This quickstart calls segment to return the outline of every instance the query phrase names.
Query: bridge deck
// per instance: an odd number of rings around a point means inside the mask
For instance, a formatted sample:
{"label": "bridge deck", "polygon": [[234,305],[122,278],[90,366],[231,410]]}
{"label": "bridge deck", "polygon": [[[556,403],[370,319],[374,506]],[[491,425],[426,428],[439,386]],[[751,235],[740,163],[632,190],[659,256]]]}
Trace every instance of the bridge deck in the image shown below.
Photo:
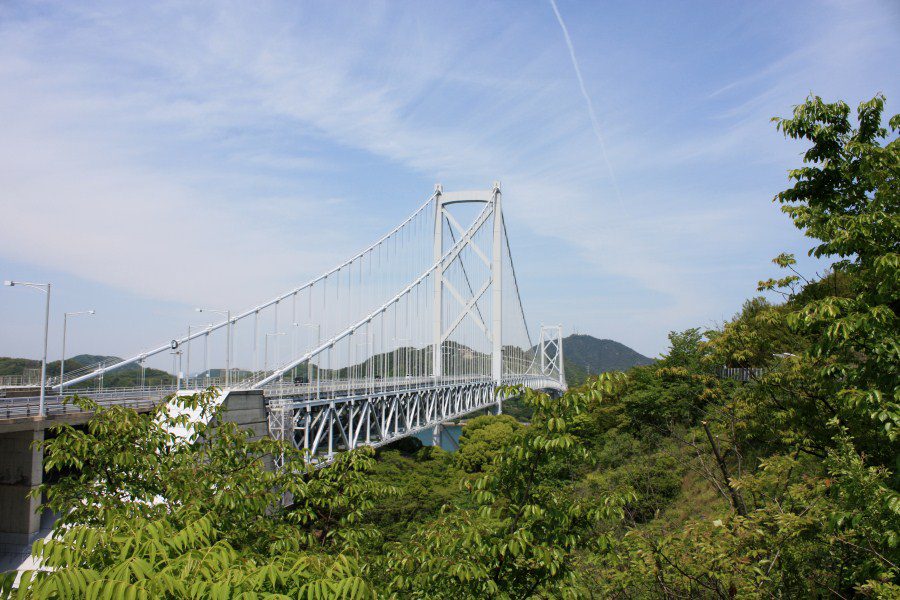
{"label": "bridge deck", "polygon": [[[266,387],[262,391],[268,401],[281,400],[295,408],[304,405],[313,407],[330,404],[424,393],[466,386],[492,384],[489,377],[450,377],[437,378],[427,377],[373,378],[332,382],[328,381],[315,381],[298,384],[280,384]],[[68,400],[69,396],[56,395],[45,396],[44,416],[40,415],[38,396],[0,398],[0,432],[47,428],[64,423],[74,424],[87,422],[92,412],[83,410]],[[123,388],[99,390],[76,390],[80,394],[90,398],[102,406],[124,406],[145,412],[174,393],[188,393],[196,390],[179,390],[172,386],[139,388]],[[536,383],[516,375],[503,382],[507,384]]]}

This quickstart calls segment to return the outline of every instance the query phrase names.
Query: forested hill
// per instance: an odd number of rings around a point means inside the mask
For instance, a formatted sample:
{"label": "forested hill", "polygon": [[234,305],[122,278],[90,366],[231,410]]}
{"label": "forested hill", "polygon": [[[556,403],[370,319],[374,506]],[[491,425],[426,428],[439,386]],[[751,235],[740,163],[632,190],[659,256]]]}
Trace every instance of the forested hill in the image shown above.
{"label": "forested hill", "polygon": [[[0,376],[13,375],[23,375],[29,370],[40,370],[41,360],[22,358],[0,357]],[[135,385],[140,381],[141,369],[138,364],[131,364],[105,375],[105,385],[110,386],[126,386]],[[122,359],[117,357],[98,355],[83,354],[66,358],[66,373],[70,374],[77,369],[95,365],[102,361],[117,361]],[[145,383],[152,385],[167,384],[172,381],[172,375],[159,369],[147,368],[144,373]],[[47,373],[49,377],[58,376],[60,372],[60,361],[47,361]]]}
{"label": "forested hill", "polygon": [[618,342],[607,339],[599,339],[589,335],[574,334],[563,338],[563,349],[567,383],[571,385],[578,385],[586,380],[587,376],[610,371],[624,371],[636,366],[652,364],[653,360]]}

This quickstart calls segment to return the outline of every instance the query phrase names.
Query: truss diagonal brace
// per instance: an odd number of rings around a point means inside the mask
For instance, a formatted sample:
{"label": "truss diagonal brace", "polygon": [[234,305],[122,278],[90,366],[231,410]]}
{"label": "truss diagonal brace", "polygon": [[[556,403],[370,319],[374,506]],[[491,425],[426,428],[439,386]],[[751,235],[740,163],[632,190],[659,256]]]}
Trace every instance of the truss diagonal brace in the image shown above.
{"label": "truss diagonal brace", "polygon": [[[486,266],[491,267],[491,262],[475,242],[474,239],[470,239],[467,243],[479,257]],[[465,235],[466,231],[452,215],[449,211],[444,210],[444,215],[449,223],[454,227],[455,227],[460,236]]]}
{"label": "truss diagonal brace", "polygon": [[459,314],[453,323],[441,337],[442,344],[452,333],[465,317],[472,309],[478,301],[491,286],[491,280],[488,280],[465,306],[463,310]]}
{"label": "truss diagonal brace", "polygon": [[[453,296],[464,308],[467,307],[467,301],[462,296],[448,280],[444,278],[443,284]],[[475,318],[474,321],[485,334],[490,342],[491,336],[479,310],[476,310]],[[474,294],[474,290],[471,290]]]}

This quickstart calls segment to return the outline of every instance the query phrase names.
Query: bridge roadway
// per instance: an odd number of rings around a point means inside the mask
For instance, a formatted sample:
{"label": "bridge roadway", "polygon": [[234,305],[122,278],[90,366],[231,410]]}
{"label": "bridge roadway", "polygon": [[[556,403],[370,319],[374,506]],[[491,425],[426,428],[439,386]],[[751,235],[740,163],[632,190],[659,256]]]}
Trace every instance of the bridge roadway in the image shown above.
{"label": "bridge roadway", "polygon": [[[49,428],[63,423],[80,424],[89,420],[91,413],[86,411],[66,400],[76,393],[93,400],[102,406],[126,406],[143,413],[176,392],[181,394],[195,392],[203,388],[178,388],[174,385],[146,387],[68,390],[64,397],[58,394],[45,396],[44,417],[40,415],[38,395],[15,397],[0,397],[0,433]],[[443,376],[436,382],[434,377],[427,376],[384,378],[362,378],[351,380],[322,380],[299,384],[279,384],[266,386],[262,391],[266,400],[277,399],[289,400],[295,409],[298,404],[309,403],[313,406],[332,402],[358,401],[368,396],[407,395],[420,393],[424,390],[485,383],[492,381],[486,377],[465,376]],[[508,385],[531,383],[521,376],[512,376],[503,381]],[[228,389],[235,390],[244,390],[249,387],[239,383]],[[548,387],[552,387],[553,380],[547,378]]]}
{"label": "bridge roadway", "polygon": [[76,393],[92,399],[100,405],[105,407],[117,405],[133,408],[141,412],[147,411],[163,399],[176,391],[174,385],[142,388],[119,388],[100,390],[76,390],[63,396],[57,394],[45,396],[44,415],[40,414],[39,396],[0,397],[0,433],[48,428],[65,423],[72,424],[80,424],[89,420],[91,413],[85,411],[65,399]]}

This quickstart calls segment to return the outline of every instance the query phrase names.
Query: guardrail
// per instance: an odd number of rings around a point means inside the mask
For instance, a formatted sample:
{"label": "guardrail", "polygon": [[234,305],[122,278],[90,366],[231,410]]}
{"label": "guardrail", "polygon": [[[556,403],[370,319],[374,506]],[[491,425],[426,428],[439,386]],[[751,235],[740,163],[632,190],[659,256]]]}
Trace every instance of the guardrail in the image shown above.
{"label": "guardrail", "polygon": [[719,378],[724,379],[730,379],[743,382],[747,382],[760,377],[765,373],[765,369],[761,368],[735,367],[721,367],[718,371]]}
{"label": "guardrail", "polygon": [[[376,378],[344,380],[327,380],[296,384],[279,384],[262,388],[266,397],[337,397],[363,394],[378,395],[437,387],[490,382],[490,377],[446,376],[439,378],[417,376],[380,379]],[[76,394],[90,398],[102,407],[123,406],[140,409],[149,408],[166,397],[179,391],[187,391],[184,380],[180,389],[174,385],[160,386],[72,390],[61,396],[57,394],[45,397],[45,417],[88,413],[66,399]],[[40,416],[40,400],[38,395],[21,397],[0,398],[0,419],[9,419]],[[525,384],[550,387],[559,386],[559,382],[541,375],[510,375],[503,378],[505,385]],[[220,383],[216,378],[201,378],[204,384],[203,388]]]}
{"label": "guardrail", "polygon": [[[444,376],[437,379],[429,377],[370,378],[332,381],[328,379],[297,384],[287,383],[271,384],[262,388],[266,397],[314,396],[335,397],[342,395],[355,395],[359,393],[403,392],[427,388],[452,386],[464,384],[487,383],[493,380],[488,376],[477,377],[465,376]],[[503,378],[503,385],[521,385],[563,389],[563,385],[553,378],[541,375],[508,375]]]}
{"label": "guardrail", "polygon": [[40,378],[29,375],[5,375],[0,377],[0,387],[31,387],[40,385]]}
{"label": "guardrail", "polygon": [[[89,397],[100,406],[104,407],[117,406],[123,406],[138,409],[148,409],[176,391],[174,387],[166,387],[108,389],[101,392],[81,395]],[[14,398],[0,398],[0,419],[10,419],[40,416],[40,398],[36,396]],[[52,396],[45,397],[44,415],[47,419],[58,416],[90,413],[78,406],[65,399],[72,395]]]}

